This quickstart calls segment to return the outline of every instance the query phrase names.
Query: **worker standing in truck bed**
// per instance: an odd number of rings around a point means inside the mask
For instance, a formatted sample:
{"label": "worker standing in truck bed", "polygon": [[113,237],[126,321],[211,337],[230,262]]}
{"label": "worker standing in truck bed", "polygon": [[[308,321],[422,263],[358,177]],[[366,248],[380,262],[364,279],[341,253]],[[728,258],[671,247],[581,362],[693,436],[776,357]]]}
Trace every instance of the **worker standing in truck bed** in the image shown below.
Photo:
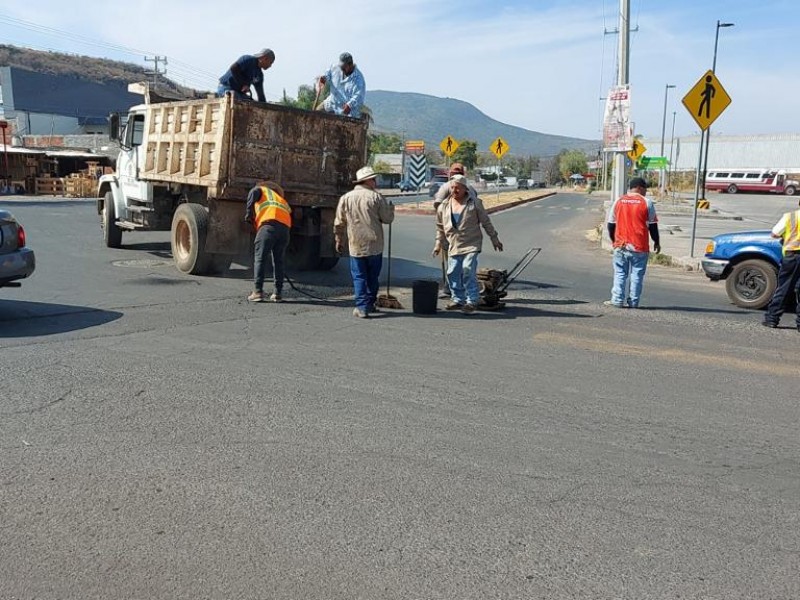
{"label": "worker standing in truck bed", "polygon": [[250,99],[250,90],[251,86],[255,88],[258,101],[266,102],[263,84],[264,77],[263,72],[271,67],[275,59],[275,53],[270,49],[266,48],[254,55],[245,55],[240,57],[219,80],[217,95],[222,98],[227,92],[232,92],[237,99]]}
{"label": "worker standing in truck bed", "polygon": [[358,118],[362,107],[365,101],[366,89],[365,81],[361,72],[355,64],[352,55],[347,52],[340,54],[338,66],[333,65],[321,76],[317,80],[317,94],[321,92],[327,82],[329,86],[329,95],[321,104],[320,109],[340,115]]}

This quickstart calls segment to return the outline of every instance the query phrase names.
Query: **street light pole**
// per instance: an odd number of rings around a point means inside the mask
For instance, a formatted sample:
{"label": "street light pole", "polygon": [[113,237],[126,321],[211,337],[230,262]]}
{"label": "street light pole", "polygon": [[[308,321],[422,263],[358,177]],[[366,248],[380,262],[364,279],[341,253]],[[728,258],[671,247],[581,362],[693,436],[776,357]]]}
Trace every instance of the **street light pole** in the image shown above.
{"label": "street light pole", "polygon": [[[674,145],[675,129],[676,111],[673,111],[672,128],[670,148],[669,163],[669,173],[668,180],[670,186],[672,186],[672,180],[671,180],[673,169],[673,153]],[[674,188],[671,188],[673,192],[673,200],[674,198]]]}
{"label": "street light pole", "polygon": [[[715,73],[717,59],[719,35],[720,28],[725,28],[734,26],[734,23],[721,22],[717,20],[716,26],[714,50],[712,66],[712,73]],[[705,153],[702,172],[702,188],[703,198],[705,195],[705,188],[710,142],[710,125],[706,131],[706,140]]]}
{"label": "street light pole", "polygon": [[[665,90],[662,123],[661,141],[659,157],[664,157],[665,136],[666,114],[668,94],[669,89],[677,87],[675,85],[667,84],[666,83]],[[666,168],[662,167],[660,171],[660,191],[663,196],[665,189],[665,179]]]}

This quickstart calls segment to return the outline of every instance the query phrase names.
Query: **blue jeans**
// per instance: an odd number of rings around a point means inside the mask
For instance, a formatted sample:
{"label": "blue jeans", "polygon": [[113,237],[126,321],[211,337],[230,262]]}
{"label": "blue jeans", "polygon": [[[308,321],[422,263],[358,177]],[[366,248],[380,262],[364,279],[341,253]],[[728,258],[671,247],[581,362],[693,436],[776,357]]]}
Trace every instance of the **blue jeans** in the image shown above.
{"label": "blue jeans", "polygon": [[[623,305],[627,302],[628,306],[638,307],[642,291],[644,278],[647,266],[649,252],[636,252],[621,248],[615,248],[613,255],[613,269],[614,273],[613,286],[611,292],[611,302],[616,305]],[[630,288],[628,295],[625,293],[629,282]]]}
{"label": "blue jeans", "polygon": [[453,302],[460,304],[468,303],[477,306],[479,302],[479,290],[477,280],[478,258],[478,252],[448,256],[447,277],[449,287],[451,291],[451,298]]}
{"label": "blue jeans", "polygon": [[252,98],[239,90],[235,90],[225,85],[220,84],[217,91],[216,95],[221,98],[225,96],[226,92],[232,92],[235,98],[239,100],[249,100]]}
{"label": "blue jeans", "polygon": [[[787,252],[783,258],[778,275],[778,280],[776,289],[767,308],[764,320],[767,323],[778,325],[782,316],[785,311],[785,302],[790,293],[794,293],[800,301],[800,254],[793,252]],[[800,303],[799,301],[796,316],[796,325],[800,330]]]}
{"label": "blue jeans", "polygon": [[365,312],[371,312],[377,299],[379,283],[379,277],[382,266],[382,254],[363,257],[350,257],[350,269],[354,287],[355,303],[356,307]]}

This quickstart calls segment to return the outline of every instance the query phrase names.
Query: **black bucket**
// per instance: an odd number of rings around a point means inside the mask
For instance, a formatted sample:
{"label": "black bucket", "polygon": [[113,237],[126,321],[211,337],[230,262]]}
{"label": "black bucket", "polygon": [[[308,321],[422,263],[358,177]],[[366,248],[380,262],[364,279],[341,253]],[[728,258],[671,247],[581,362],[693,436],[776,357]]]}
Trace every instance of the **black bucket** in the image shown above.
{"label": "black bucket", "polygon": [[435,314],[437,310],[439,287],[438,281],[434,280],[416,280],[412,282],[412,309],[414,314]]}

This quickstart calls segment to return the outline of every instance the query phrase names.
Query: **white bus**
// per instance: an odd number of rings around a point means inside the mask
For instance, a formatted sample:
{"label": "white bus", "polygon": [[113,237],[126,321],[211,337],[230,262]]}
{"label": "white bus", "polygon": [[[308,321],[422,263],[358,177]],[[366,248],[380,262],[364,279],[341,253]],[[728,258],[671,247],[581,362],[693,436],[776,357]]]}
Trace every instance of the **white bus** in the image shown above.
{"label": "white bus", "polygon": [[794,195],[800,188],[800,182],[786,178],[786,171],[773,169],[727,169],[710,171],[707,174],[705,185],[706,190],[731,193],[744,192],[775,193],[779,194]]}

